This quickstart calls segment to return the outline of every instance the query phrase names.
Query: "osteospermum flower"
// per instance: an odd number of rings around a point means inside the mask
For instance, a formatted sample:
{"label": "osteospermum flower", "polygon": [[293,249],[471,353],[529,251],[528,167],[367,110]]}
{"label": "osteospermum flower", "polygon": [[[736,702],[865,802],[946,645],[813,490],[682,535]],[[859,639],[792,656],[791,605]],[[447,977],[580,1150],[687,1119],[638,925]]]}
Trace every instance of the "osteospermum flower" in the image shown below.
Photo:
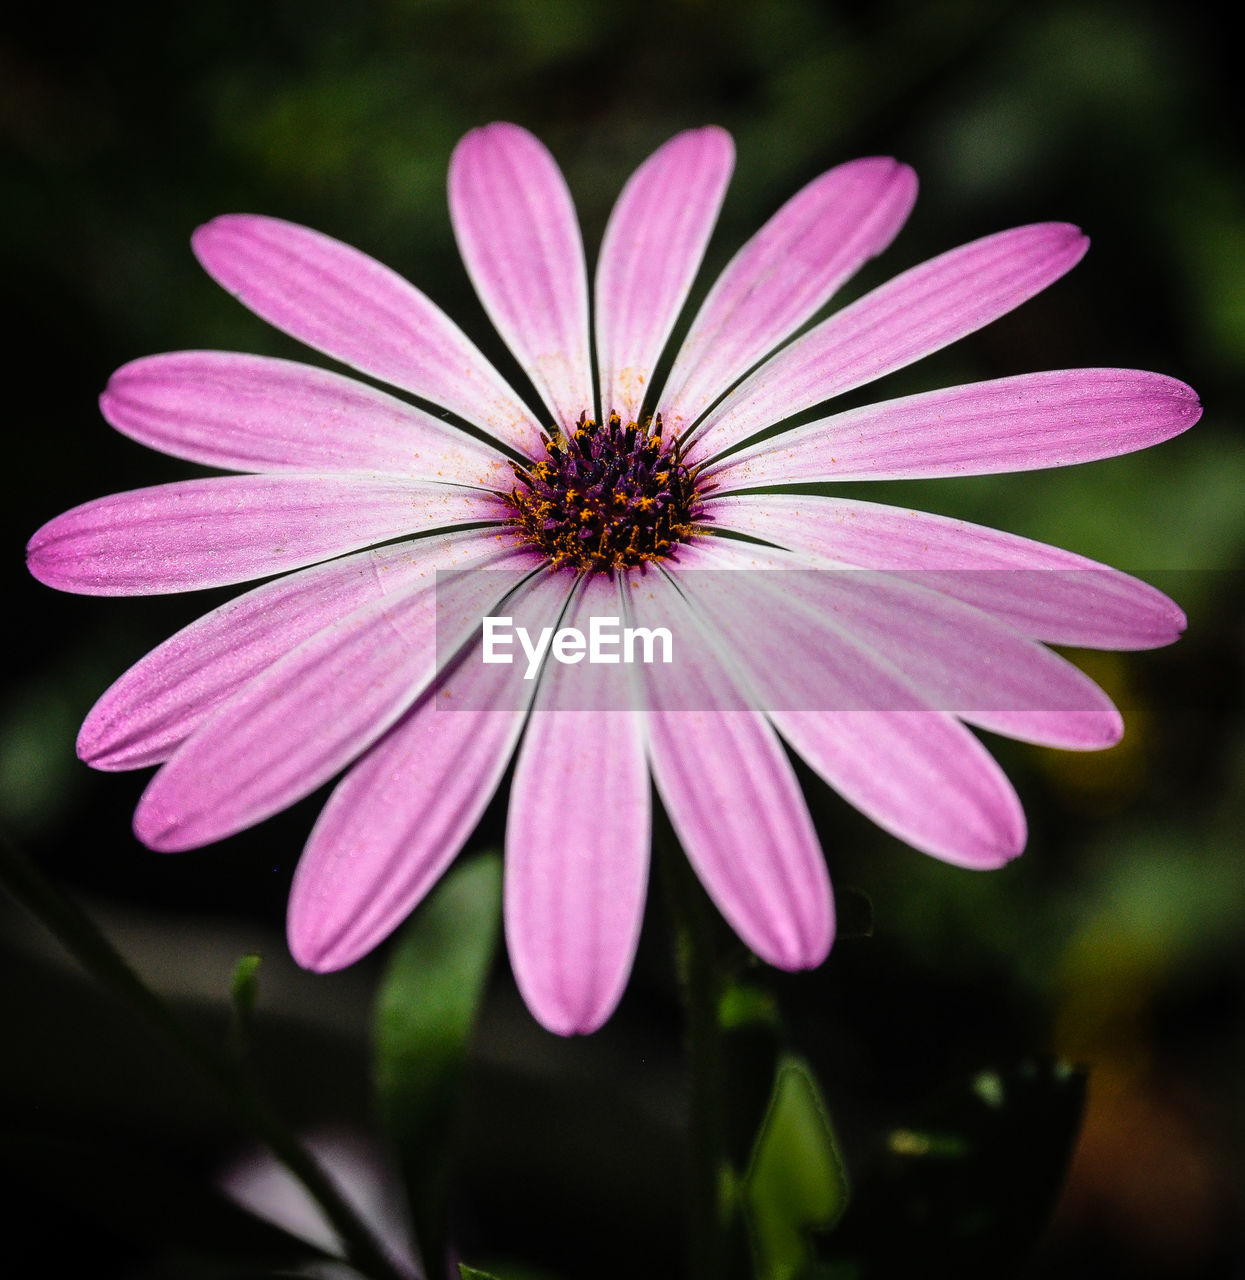
{"label": "osteospermum flower", "polygon": [[[1201,411],[1189,387],[1156,373],[1092,369],[1027,374],[884,401],[763,435],[770,428],[975,331],[1053,283],[1084,255],[1086,237],[1065,223],[1027,225],[956,248],[891,280],[789,341],[849,277],[893,240],[915,201],[915,175],[893,159],[867,158],[828,171],[799,192],[735,255],[707,294],[660,388],[652,379],[710,237],[734,160],[730,137],[715,127],[681,133],[630,178],[606,226],[591,305],[580,232],[566,184],[545,147],[521,128],[499,123],[468,133],[450,162],[449,207],[460,251],[483,306],[541,398],[529,407],[432,301],[378,262],[321,234],[264,216],[223,216],[198,230],[193,246],[207,272],[257,314],[326,355],[440,408],[441,417],[349,377],[288,361],[214,351],[146,357],[117,371],[102,398],[103,415],[120,431],[166,453],[249,475],[191,480],[95,500],[50,522],[30,542],[31,571],[56,588],[103,595],[171,592],[281,575],[208,614],[146,656],[99,699],[79,735],[80,756],[103,770],[160,764],[134,817],[138,838],[158,851],[196,848],[262,821],[344,771],[305,848],[291,891],[288,938],[295,957],[311,970],[336,970],[370,950],[410,912],[466,841],[516,753],[506,838],[505,927],[515,978],[537,1019],[559,1033],[591,1031],[614,1009],[631,967],[646,892],[651,778],[700,880],[742,939],[767,962],[791,969],[819,964],[833,941],[833,906],[825,861],[783,742],[873,821],[922,851],[965,867],[996,868],[1022,850],[1026,827],[1015,791],[968,725],[1074,750],[1111,745],[1123,731],[1116,709],[1047,643],[1120,649],[1165,645],[1183,630],[1181,610],[1146,584],[1064,551],[951,519],[844,498],[772,491],[781,485],[1007,472],[1086,461],[1144,448],[1190,427]],[[479,661],[481,617],[505,614],[518,626],[553,616],[586,632],[590,617],[616,615],[646,626],[675,619],[694,650],[673,682],[645,668],[646,696],[633,710],[594,709],[558,662],[516,689],[516,670]],[[456,659],[437,678],[437,638]]]}

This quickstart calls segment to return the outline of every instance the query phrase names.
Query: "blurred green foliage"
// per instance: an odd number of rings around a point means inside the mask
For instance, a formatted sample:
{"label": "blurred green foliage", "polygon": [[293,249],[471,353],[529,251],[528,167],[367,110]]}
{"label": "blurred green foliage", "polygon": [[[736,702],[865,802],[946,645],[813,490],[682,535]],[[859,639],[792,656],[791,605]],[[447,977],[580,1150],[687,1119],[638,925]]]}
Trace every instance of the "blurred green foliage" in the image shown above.
{"label": "blurred green foliage", "polygon": [[[1121,746],[1093,758],[992,742],[1023,798],[1032,828],[1028,856],[986,877],[931,862],[878,832],[803,773],[836,884],[872,903],[870,936],[846,937],[816,974],[771,974],[735,953],[761,1049],[739,1067],[732,1127],[755,1134],[777,1049],[805,1057],[825,1096],[857,1197],[835,1233],[837,1275],[872,1276],[844,1253],[876,1212],[940,1213],[935,1183],[896,1183],[897,1165],[934,1160],[895,1151],[894,1134],[937,1132],[939,1097],[988,1113],[969,1081],[1015,1079],[1021,1064],[1067,1058],[1089,1069],[1085,1125],[1053,1227],[1028,1262],[1027,1276],[1195,1280],[1239,1267],[1245,1162],[1242,833],[1245,828],[1243,689],[1245,202],[1235,44],[1201,6],[1101,0],[1046,5],[788,0],[371,0],[223,0],[209,7],[116,3],[75,12],[28,6],[0,34],[0,138],[5,176],[0,243],[8,306],[9,490],[0,519],[10,548],[8,681],[0,696],[0,822],[25,839],[50,874],[97,906],[165,988],[205,1020],[227,1021],[228,965],[241,949],[265,952],[265,1002],[254,1017],[255,1059],[300,1120],[367,1121],[367,996],[375,969],[326,980],[280,967],[282,903],[315,803],[205,852],[169,859],[143,851],[128,833],[138,780],[89,774],[72,756],[75,724],[123,666],[220,598],[110,601],[57,597],[23,576],[16,550],[40,523],[80,500],[191,473],[110,433],[94,403],[112,368],[151,351],[210,346],[304,356],[203,277],[186,245],[193,226],[222,211],[249,210],[298,219],[357,245],[405,273],[457,318],[506,374],[520,379],[471,294],[453,246],[443,194],[449,150],[469,126],[512,118],[542,135],[566,170],[592,253],[627,172],[677,128],[716,120],[736,135],[738,170],[691,306],[735,248],[795,187],[839,159],[886,152],[916,165],[924,187],[910,226],[845,298],[934,252],[1008,225],[1059,217],[1085,225],[1094,247],[1076,273],[983,333],[889,379],[868,397],[1066,364],[1151,367],[1192,382],[1208,408],[1196,430],[1156,451],[1070,470],[853,491],[999,525],[1162,579],[1190,613],[1189,634],[1171,651],[1083,658],[1123,708],[1129,729]],[[652,904],[634,980],[615,1021],[589,1042],[557,1043],[529,1023],[505,973],[494,974],[470,1058],[460,1232],[467,1254],[571,1277],[675,1274],[681,1119],[677,1005],[659,903]],[[1,944],[0,1015],[13,1051],[0,1064],[13,1122],[0,1141],[0,1159],[20,1174],[9,1202],[18,1238],[97,1276],[144,1275],[238,1138],[15,919]],[[913,1232],[907,1274],[973,1274],[983,1236]],[[992,1146],[994,1186],[1017,1187],[1046,1151],[1030,1132]],[[227,960],[211,995],[195,969],[225,934]],[[505,808],[495,804],[471,847],[496,846]],[[216,1221],[192,1240],[231,1238]],[[1020,1265],[991,1252],[994,1276]]]}
{"label": "blurred green foliage", "polygon": [[805,1064],[790,1056],[780,1062],[770,1102],[743,1183],[742,1194],[756,1256],[758,1280],[792,1280],[806,1272],[813,1258],[808,1238],[814,1230],[830,1230],[846,1209],[849,1195],[848,1180],[817,1083]]}
{"label": "blurred green foliage", "polygon": [[385,1131],[396,1147],[412,1199],[417,1234],[428,1266],[437,1266],[444,1253],[444,1217],[454,1175],[452,1138],[461,1125],[457,1112],[461,1102],[463,1068],[500,931],[501,901],[501,860],[495,852],[461,864],[450,872],[404,928],[392,951],[376,1001],[374,1054],[379,1111]]}

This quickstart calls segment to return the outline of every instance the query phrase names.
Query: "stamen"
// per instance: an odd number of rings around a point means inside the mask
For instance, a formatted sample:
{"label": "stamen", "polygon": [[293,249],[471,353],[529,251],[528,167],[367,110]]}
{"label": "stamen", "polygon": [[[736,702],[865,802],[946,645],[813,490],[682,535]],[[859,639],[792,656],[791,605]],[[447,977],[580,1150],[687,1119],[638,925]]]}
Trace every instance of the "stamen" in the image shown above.
{"label": "stamen", "polygon": [[602,425],[582,414],[569,436],[556,430],[552,437],[542,434],[546,456],[527,465],[512,463],[517,484],[506,500],[516,510],[511,522],[522,529],[554,568],[566,567],[609,573],[670,557],[679,543],[693,536],[702,510],[695,480],[700,467],[690,468],[682,461],[679,437],[663,438],[662,415],[624,423],[616,411]]}

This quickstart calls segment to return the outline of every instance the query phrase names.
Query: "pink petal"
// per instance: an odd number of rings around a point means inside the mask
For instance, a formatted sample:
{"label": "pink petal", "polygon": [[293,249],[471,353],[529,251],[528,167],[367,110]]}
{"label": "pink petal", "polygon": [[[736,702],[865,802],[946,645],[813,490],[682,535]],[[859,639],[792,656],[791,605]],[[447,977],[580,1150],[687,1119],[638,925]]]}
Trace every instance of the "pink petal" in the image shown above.
{"label": "pink petal", "polygon": [[927,513],[860,501],[809,495],[753,493],[710,498],[705,513],[715,524],[847,565],[905,572],[910,580],[985,610],[1025,634],[1048,643],[1102,649],[1142,649],[1173,643],[1185,629],[1185,615],[1171,599],[1140,580],[1071,552],[982,526]]}
{"label": "pink petal", "polygon": [[1036,373],[949,388],[871,405],[814,422],[750,446],[706,470],[722,491],[779,483],[925,478],[1009,472],[1076,464],[1139,450],[1171,438],[1192,426],[1202,414],[1196,394],[1187,385],[1163,375],[1132,370],[1090,369]]}
{"label": "pink petal", "polygon": [[616,409],[626,420],[638,417],[655,366],[687,296],[717,218],[733,166],[734,150],[729,134],[717,127],[707,127],[678,134],[645,161],[627,182],[613,210],[605,232],[596,273],[596,341],[603,413]]}
{"label": "pink petal", "polygon": [[762,548],[749,552],[749,563],[759,571],[786,571],[781,587],[788,607],[803,614],[796,626],[825,628],[866,649],[871,657],[902,676],[917,696],[915,702],[905,691],[898,702],[877,700],[871,691],[840,706],[831,701],[797,704],[800,708],[839,710],[904,710],[934,708],[1006,736],[1069,749],[1097,749],[1115,744],[1124,732],[1121,717],[1105,694],[1076,667],[990,615],[936,591],[894,575],[842,567],[833,562]]}
{"label": "pink petal", "polygon": [[134,665],[100,697],[82,725],[77,746],[79,757],[98,769],[116,770],[138,768],[162,762],[229,696],[316,633],[371,601],[432,581],[435,572],[475,561],[499,547],[499,533],[489,531],[433,537],[370,550],[277,579],[228,602],[181,630]]}
{"label": "pink petal", "polygon": [[841,796],[881,828],[917,849],[954,865],[981,870],[998,869],[1023,851],[1028,832],[1019,800],[1002,770],[977,739],[953,717],[924,711],[842,712],[786,710],[772,714],[774,725],[795,751]]}
{"label": "pink petal", "polygon": [[836,167],[813,181],[788,201],[732,259],[707,296],[677,357],[661,400],[677,429],[685,431],[718,396],[815,313],[868,260],[888,247],[908,216],[916,196],[916,178],[911,169],[889,158],[867,158]]}
{"label": "pink petal", "polygon": [[278,328],[342,363],[443,406],[521,452],[532,453],[540,449],[539,432],[531,413],[461,330],[432,302],[399,275],[363,253],[318,232],[277,219],[253,215],[225,215],[197,229],[192,242],[197,257],[209,274],[247,307]]}
{"label": "pink petal", "polygon": [[773,729],[758,710],[731,710],[740,696],[711,639],[670,581],[661,574],[648,574],[642,585],[623,584],[629,610],[628,625],[668,626],[682,645],[692,645],[695,656],[679,665],[679,697],[672,707],[651,665],[638,667],[646,683],[648,740],[653,778],[677,835],[706,891],[745,943],[766,962],[789,970],[819,965],[829,951],[834,931],[833,903],[826,864],[795,774]]}
{"label": "pink petal", "polygon": [[116,371],[100,401],[103,414],[116,429],[150,447],[209,466],[253,472],[313,471],[326,472],[360,471],[508,489],[513,478],[502,454],[414,407],[354,380],[303,364],[256,356],[211,351],[170,353],[137,360]]}
{"label": "pink petal", "polygon": [[[145,791],[134,817],[135,834],[150,848],[177,852],[210,843],[259,822],[314,791],[380,737],[432,681],[439,656],[465,641],[498,599],[498,573],[455,574],[448,584],[433,581],[365,605],[330,624],[249,683],[214,712],[157,773]],[[536,566],[528,552],[502,552],[491,556],[488,567],[515,570],[517,581]]]}
{"label": "pink petal", "polygon": [[[408,915],[440,877],[470,835],[502,779],[525,720],[535,682],[515,681],[510,667],[483,664],[479,641],[442,684],[428,690],[402,720],[353,767],[327,802],[300,861],[291,890],[288,925],[291,952],[302,966],[322,972],[340,969],[370,951]],[[548,615],[556,621],[573,580],[562,574],[542,574],[521,587],[514,601],[500,605],[532,633]]]}
{"label": "pink petal", "polygon": [[[639,935],[647,879],[650,826],[650,793],[640,713],[581,709],[592,694],[581,677],[619,669],[549,664],[541,675],[541,688],[516,763],[507,829],[504,896],[505,925],[511,962],[520,991],[536,1019],[556,1034],[588,1033],[601,1025],[615,1008],[630,972]],[[565,625],[587,632],[589,615],[620,615],[618,587],[599,575],[585,581],[568,609]]]}
{"label": "pink petal", "polygon": [[593,417],[592,375],[589,355],[587,278],[581,237],[571,197],[559,169],[546,148],[527,131],[511,124],[496,123],[468,132],[455,148],[449,171],[449,199],[452,224],[466,268],[486,312],[560,425],[571,426],[585,410]]}
{"label": "pink petal", "polygon": [[[713,539],[680,549],[678,582],[688,597],[729,644],[761,705],[784,738],[839,793],[874,822],[920,850],[959,865],[981,868],[998,867],[1020,852],[1026,839],[1023,813],[1008,780],[977,739],[951,715],[932,708],[894,667],[790,598],[790,574],[774,569],[766,550]],[[724,573],[696,573],[693,569],[732,569],[732,583]],[[922,708],[928,709],[855,710],[874,707]]]}
{"label": "pink petal", "polygon": [[[802,610],[803,620],[791,619],[796,627],[823,626],[868,651],[870,657],[903,676],[917,696],[916,702],[901,692],[899,703],[877,700],[865,703],[863,709],[894,710],[933,708],[1006,736],[1063,748],[1089,750],[1114,745],[1123,734],[1123,721],[1106,695],[1075,666],[995,618],[940,593],[889,574],[834,567],[831,561],[825,567],[786,573],[781,586],[788,608]],[[777,571],[818,564],[777,550],[770,554],[756,553],[756,563]],[[792,704],[809,709],[839,709],[832,701]]]}
{"label": "pink petal", "polygon": [[492,496],[478,490],[434,483],[354,476],[244,476],[197,479],[107,496],[70,510],[42,527],[27,544],[28,565],[35,578],[57,589],[95,595],[136,595],[166,593],[226,585],[295,569],[384,540],[460,523],[498,521],[500,510]]}
{"label": "pink petal", "polygon": [[1088,240],[1075,226],[1053,223],[1027,226],[989,236],[949,252],[916,267],[876,289],[814,328],[760,368],[708,416],[697,443],[697,457],[711,456],[804,409],[912,363],[981,328],[1036,295],[1076,265],[1088,247]]}

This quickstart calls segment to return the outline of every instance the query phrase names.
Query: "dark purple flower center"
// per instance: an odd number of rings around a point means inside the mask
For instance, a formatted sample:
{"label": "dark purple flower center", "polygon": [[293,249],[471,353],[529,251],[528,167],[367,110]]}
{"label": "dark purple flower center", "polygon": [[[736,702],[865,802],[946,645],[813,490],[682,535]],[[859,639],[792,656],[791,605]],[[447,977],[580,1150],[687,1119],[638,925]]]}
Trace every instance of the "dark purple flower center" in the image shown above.
{"label": "dark purple flower center", "polygon": [[511,519],[553,566],[608,573],[670,557],[678,544],[693,536],[701,509],[697,500],[696,471],[682,460],[679,439],[663,440],[661,415],[625,423],[613,412],[600,424],[582,414],[573,432],[545,437],[545,456],[528,464],[512,464],[517,482],[507,500],[516,513]]}

